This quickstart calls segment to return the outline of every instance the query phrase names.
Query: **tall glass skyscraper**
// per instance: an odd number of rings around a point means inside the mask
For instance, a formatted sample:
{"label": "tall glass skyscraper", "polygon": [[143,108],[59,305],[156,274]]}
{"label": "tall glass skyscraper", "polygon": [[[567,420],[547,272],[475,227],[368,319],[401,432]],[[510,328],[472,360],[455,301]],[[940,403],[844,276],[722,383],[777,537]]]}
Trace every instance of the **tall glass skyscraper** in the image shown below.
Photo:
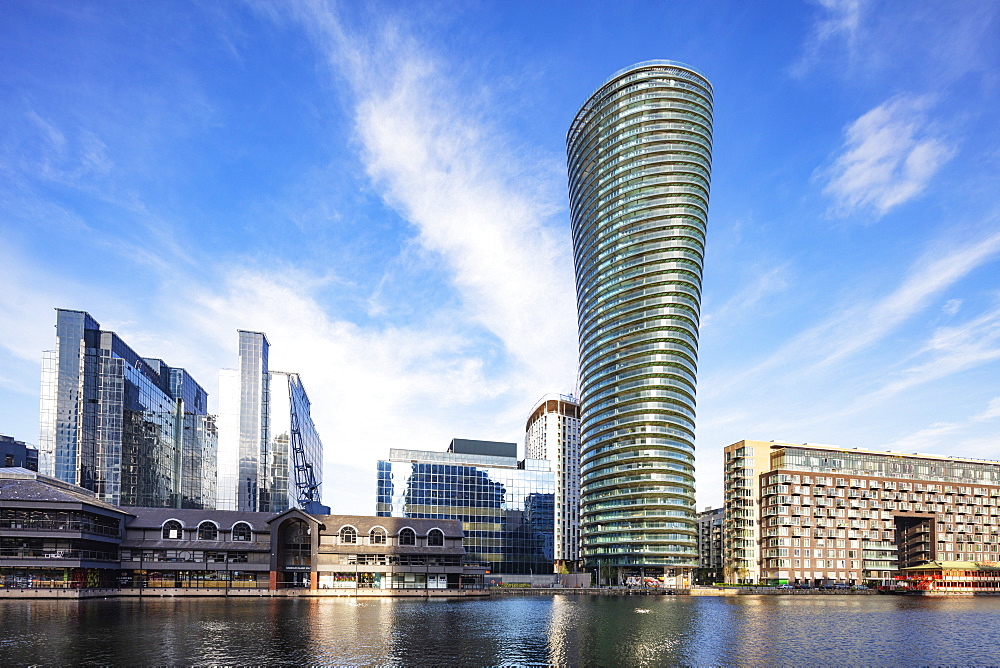
{"label": "tall glass skyscraper", "polygon": [[307,507],[302,495],[311,487],[312,510],[321,509],[321,489],[323,474],[323,446],[310,414],[311,403],[298,374],[269,370],[269,343],[265,333],[239,330],[239,368],[220,370],[219,449],[219,474],[218,509],[258,512],[282,512],[292,507]]}
{"label": "tall glass skyscraper", "polygon": [[217,440],[215,417],[207,414],[208,393],[183,369],[170,367],[161,360],[141,357],[112,331],[102,330],[100,324],[86,312],[57,308],[57,348],[43,355],[40,419],[39,472],[94,491],[100,499],[114,505],[192,508],[214,508]]}
{"label": "tall glass skyscraper", "polygon": [[701,288],[708,204],[712,140],[712,86],[706,78],[693,68],[669,60],[642,62],[614,74],[582,105],[567,134],[569,190],[576,278],[580,353],[582,552],[586,564],[666,573],[676,567],[678,574],[697,565],[697,534],[694,487],[695,384]]}

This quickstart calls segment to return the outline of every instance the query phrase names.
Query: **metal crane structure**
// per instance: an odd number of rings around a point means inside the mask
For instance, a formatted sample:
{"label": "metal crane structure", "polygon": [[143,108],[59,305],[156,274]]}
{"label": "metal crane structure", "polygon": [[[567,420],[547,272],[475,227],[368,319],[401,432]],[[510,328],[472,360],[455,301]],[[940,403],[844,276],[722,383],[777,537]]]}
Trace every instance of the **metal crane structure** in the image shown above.
{"label": "metal crane structure", "polygon": [[314,463],[310,461],[307,452],[322,453],[322,443],[311,418],[310,411],[311,404],[305,391],[298,373],[286,373],[289,385],[290,409],[290,445],[296,490],[296,502],[301,509],[310,514],[330,514],[330,508],[321,504],[320,485],[313,469]]}

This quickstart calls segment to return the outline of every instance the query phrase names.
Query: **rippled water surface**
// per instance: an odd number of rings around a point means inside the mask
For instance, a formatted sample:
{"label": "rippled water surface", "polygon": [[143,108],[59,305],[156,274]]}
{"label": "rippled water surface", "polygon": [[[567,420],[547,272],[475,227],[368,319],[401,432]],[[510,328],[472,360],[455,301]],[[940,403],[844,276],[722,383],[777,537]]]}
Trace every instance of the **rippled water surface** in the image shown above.
{"label": "rippled water surface", "polygon": [[753,596],[733,598],[643,597],[599,597],[558,595],[467,600],[333,599],[121,599],[70,601],[0,601],[0,664],[78,665],[83,664],[419,664],[484,665],[537,664],[582,665],[935,665],[1000,664],[1000,598],[941,600],[886,596]]}

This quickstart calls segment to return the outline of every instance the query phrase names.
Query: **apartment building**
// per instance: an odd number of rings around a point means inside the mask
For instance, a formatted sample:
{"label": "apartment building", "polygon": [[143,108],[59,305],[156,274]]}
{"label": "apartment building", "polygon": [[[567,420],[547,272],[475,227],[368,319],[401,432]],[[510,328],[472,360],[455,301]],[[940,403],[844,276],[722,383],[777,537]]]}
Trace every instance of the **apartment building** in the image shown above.
{"label": "apartment building", "polygon": [[962,561],[990,565],[1000,560],[1000,462],[854,449],[823,445],[800,445],[772,442],[769,448],[770,466],[758,475],[757,522],[760,581],[771,583],[832,583],[882,585],[891,583],[898,570],[932,562]]}

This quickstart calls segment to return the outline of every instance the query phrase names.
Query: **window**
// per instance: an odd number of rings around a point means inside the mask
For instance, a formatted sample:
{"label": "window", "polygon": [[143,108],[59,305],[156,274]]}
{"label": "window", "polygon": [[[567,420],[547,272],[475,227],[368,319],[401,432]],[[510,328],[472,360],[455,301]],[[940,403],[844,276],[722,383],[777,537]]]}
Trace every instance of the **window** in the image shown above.
{"label": "window", "polygon": [[341,544],[353,544],[357,543],[357,532],[353,527],[345,526],[340,531],[340,540]]}
{"label": "window", "polygon": [[213,522],[205,521],[198,525],[198,540],[204,540],[213,541],[218,539],[218,528]]}
{"label": "window", "polygon": [[415,540],[416,536],[414,531],[409,528],[404,528],[399,535],[399,545],[415,545],[416,541]]}
{"label": "window", "polygon": [[248,542],[252,540],[252,529],[250,525],[244,522],[239,522],[234,525],[232,529],[232,541]]}
{"label": "window", "polygon": [[370,544],[386,544],[386,532],[381,528],[377,527],[370,530]]}
{"label": "window", "polygon": [[182,525],[177,520],[169,520],[162,525],[162,539],[182,539]]}
{"label": "window", "polygon": [[443,532],[439,529],[432,529],[427,536],[427,546],[436,546],[440,547],[444,545],[444,536]]}

